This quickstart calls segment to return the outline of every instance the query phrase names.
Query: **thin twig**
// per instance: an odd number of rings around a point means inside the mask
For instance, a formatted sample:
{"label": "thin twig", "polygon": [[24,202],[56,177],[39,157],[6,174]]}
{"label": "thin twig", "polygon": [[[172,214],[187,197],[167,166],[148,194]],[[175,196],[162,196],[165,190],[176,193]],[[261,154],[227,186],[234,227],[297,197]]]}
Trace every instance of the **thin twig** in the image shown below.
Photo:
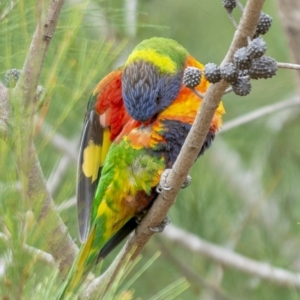
{"label": "thin twig", "polygon": [[278,111],[300,105],[300,97],[293,97],[293,98],[276,103],[266,106],[260,108],[249,113],[240,116],[232,120],[225,123],[222,128],[221,133],[223,133],[232,129],[240,126],[249,122],[275,112]]}
{"label": "thin twig", "polygon": [[238,27],[238,25],[233,16],[231,11],[230,11],[226,9],[225,9],[229,19],[236,30]]}
{"label": "thin twig", "polygon": [[200,98],[203,99],[204,97],[204,95],[202,94],[197,90],[193,87],[194,88],[190,88],[193,92],[194,93]]}
{"label": "thin twig", "polygon": [[[238,27],[238,25],[234,18],[232,14],[232,10],[225,9],[229,18],[231,22],[235,28],[236,30]],[[236,3],[239,9],[243,12],[244,10],[244,8],[240,1],[236,0]]]}
{"label": "thin twig", "polygon": [[280,68],[289,69],[300,70],[300,66],[299,64],[285,63],[281,62],[277,62],[277,67]]}
{"label": "thin twig", "polygon": [[232,92],[233,90],[231,86],[229,87],[224,91],[224,95]]}
{"label": "thin twig", "polygon": [[284,286],[292,286],[296,288],[300,288],[300,273],[293,273],[283,269],[275,267],[267,263],[259,262],[241,255],[237,253],[204,240],[193,234],[172,225],[168,225],[163,233],[169,239],[179,244],[193,252],[213,260],[225,266],[236,269],[243,272],[275,283]]}
{"label": "thin twig", "polygon": [[237,6],[243,13],[244,9],[244,8],[242,4],[239,0],[236,0]]}

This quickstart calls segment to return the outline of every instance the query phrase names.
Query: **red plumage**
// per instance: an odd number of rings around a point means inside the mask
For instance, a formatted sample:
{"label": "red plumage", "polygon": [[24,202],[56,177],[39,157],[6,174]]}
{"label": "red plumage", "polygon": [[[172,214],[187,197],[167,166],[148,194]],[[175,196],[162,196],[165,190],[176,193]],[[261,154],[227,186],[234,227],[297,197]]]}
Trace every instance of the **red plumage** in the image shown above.
{"label": "red plumage", "polygon": [[96,98],[95,110],[96,110],[100,117],[100,123],[104,128],[110,126],[111,135],[110,136],[111,142],[115,139],[121,131],[124,125],[129,121],[130,117],[126,111],[124,105],[122,95],[122,82],[121,84],[123,68],[119,68],[108,75],[103,79],[100,82],[93,93],[97,95]]}

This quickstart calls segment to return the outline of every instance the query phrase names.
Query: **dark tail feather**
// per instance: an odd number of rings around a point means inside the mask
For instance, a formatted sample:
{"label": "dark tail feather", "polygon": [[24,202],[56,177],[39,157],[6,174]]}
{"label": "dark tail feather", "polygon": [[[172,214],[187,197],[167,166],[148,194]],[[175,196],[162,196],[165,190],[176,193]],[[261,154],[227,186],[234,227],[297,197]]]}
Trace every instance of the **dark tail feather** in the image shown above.
{"label": "dark tail feather", "polygon": [[97,259],[97,263],[100,261],[98,260],[104,259],[120,242],[137,227],[138,223],[137,223],[135,218],[132,218],[109,240],[101,250],[99,254]]}

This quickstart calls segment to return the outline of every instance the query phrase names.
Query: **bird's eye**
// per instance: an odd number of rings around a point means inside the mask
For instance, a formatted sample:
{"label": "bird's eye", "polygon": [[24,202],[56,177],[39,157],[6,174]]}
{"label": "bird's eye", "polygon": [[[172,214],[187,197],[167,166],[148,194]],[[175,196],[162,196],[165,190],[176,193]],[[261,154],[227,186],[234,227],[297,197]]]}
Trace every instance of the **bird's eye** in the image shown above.
{"label": "bird's eye", "polygon": [[161,96],[160,93],[158,93],[155,101],[157,105],[158,104],[159,104],[161,100]]}

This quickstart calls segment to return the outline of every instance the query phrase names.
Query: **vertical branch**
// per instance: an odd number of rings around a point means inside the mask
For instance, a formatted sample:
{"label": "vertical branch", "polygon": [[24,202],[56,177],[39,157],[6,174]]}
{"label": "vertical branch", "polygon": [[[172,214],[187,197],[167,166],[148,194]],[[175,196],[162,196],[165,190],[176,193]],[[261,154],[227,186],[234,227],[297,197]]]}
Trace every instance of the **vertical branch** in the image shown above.
{"label": "vertical branch", "polygon": [[50,193],[47,188],[46,182],[39,162],[34,144],[30,143],[29,153],[31,154],[30,169],[28,174],[29,178],[28,178],[26,198],[34,213],[37,219],[39,228],[39,232],[42,236],[46,246],[50,251],[53,256],[54,260],[60,264],[60,270],[63,275],[67,273],[74,260],[78,250],[77,247],[69,235],[67,228],[61,219],[55,208],[54,202]]}
{"label": "vertical branch", "polygon": [[34,100],[34,94],[37,86],[44,60],[52,38],[54,34],[59,16],[64,2],[64,0],[52,0],[50,4],[45,18],[42,17],[42,12],[40,12],[41,16],[39,16],[36,29],[32,39],[31,44],[23,68],[22,74],[19,80],[15,89],[15,93],[22,91],[22,98],[25,105],[27,105]]}
{"label": "vertical branch", "polygon": [[77,248],[68,233],[67,228],[56,211],[54,203],[50,193],[47,188],[45,180],[33,141],[33,126],[34,114],[36,110],[35,95],[37,86],[45,57],[55,30],[56,26],[64,0],[51,0],[46,15],[43,14],[43,1],[38,2],[37,12],[38,16],[37,26],[24,64],[21,76],[10,98],[10,104],[12,107],[12,111],[9,122],[13,125],[9,136],[13,143],[17,166],[18,173],[22,184],[22,192],[23,199],[32,210],[38,223],[38,232],[45,242],[47,247],[52,254],[56,262],[60,262],[60,270],[64,275],[71,266],[77,252]]}

